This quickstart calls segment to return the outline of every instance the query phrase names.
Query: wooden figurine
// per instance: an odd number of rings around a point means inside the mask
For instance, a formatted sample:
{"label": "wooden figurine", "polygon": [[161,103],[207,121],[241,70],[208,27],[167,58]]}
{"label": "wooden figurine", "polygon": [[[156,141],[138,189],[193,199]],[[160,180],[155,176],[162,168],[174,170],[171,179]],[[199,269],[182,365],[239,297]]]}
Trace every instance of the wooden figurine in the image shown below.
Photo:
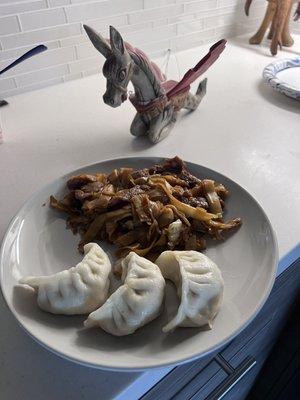
{"label": "wooden figurine", "polygon": [[[260,27],[254,36],[249,39],[249,44],[260,44],[263,39],[266,32],[270,25],[270,30],[268,35],[268,39],[271,39],[270,50],[272,55],[277,55],[278,45],[281,49],[282,46],[291,47],[294,43],[294,41],[290,34],[289,26],[291,13],[293,4],[300,0],[268,0],[268,6],[263,20]],[[245,12],[248,17],[249,11],[252,1],[253,0],[246,0],[245,7]],[[294,21],[298,20],[300,15],[300,1],[294,15]]]}
{"label": "wooden figurine", "polygon": [[110,39],[106,40],[91,28],[84,25],[85,30],[95,48],[106,58],[103,68],[103,74],[107,79],[106,91],[103,97],[104,102],[112,107],[119,107],[127,98],[127,87],[130,80],[134,86],[134,94],[129,95],[129,99],[137,111],[130,128],[131,134],[135,136],[147,135],[151,143],[157,143],[168,135],[176,122],[178,111],[182,109],[195,110],[200,103],[206,92],[206,79],[201,81],[195,94],[190,93],[190,85],[214,63],[225,48],[226,40],[221,40],[211,47],[209,53],[193,68],[186,73],[180,82],[167,79],[156,64],[149,59],[144,52],[123,41],[121,35],[114,27],[110,26]]}

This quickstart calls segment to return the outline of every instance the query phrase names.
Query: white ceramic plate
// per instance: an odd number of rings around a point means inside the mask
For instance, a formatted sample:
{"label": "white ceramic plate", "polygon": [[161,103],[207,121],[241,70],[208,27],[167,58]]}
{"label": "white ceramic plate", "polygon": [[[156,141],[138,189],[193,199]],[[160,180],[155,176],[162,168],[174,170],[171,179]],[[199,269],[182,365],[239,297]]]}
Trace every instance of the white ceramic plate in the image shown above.
{"label": "white ceramic plate", "polygon": [[289,97],[293,98],[300,101],[300,57],[296,57],[292,59],[286,59],[278,60],[270,64],[264,69],[263,73],[263,77],[266,82],[274,89],[284,94]]}
{"label": "white ceramic plate", "polygon": [[267,298],[273,284],[277,266],[277,248],[276,239],[268,218],[260,206],[245,190],[228,178],[214,171],[192,163],[187,163],[190,171],[200,178],[211,178],[224,184],[230,191],[231,195],[228,201],[228,211],[226,217],[241,217],[243,221],[242,227],[224,242],[210,244],[206,252],[217,264],[222,271],[225,283],[224,301],[220,312],[216,318],[213,329],[204,332],[194,328],[182,328],[170,334],[163,334],[161,329],[179,305],[173,286],[168,285],[166,297],[166,307],[162,316],[141,329],[131,336],[119,338],[111,336],[100,329],[87,330],[83,328],[84,316],[73,317],[52,315],[39,310],[33,292],[16,285],[20,277],[31,275],[47,275],[73,265],[81,259],[76,249],[79,238],[65,228],[65,221],[60,214],[49,208],[49,196],[53,194],[58,197],[62,196],[68,176],[81,173],[109,172],[113,169],[126,166],[137,168],[148,167],[163,160],[161,158],[147,158],[125,158],[101,162],[78,170],[56,180],[41,190],[28,200],[11,222],[3,242],[0,259],[1,277],[1,286],[4,297],[11,311],[24,329],[38,342],[55,353],[73,361],[86,365],[108,369],[125,370],[144,369],[182,363],[209,353],[229,341],[253,319]]}

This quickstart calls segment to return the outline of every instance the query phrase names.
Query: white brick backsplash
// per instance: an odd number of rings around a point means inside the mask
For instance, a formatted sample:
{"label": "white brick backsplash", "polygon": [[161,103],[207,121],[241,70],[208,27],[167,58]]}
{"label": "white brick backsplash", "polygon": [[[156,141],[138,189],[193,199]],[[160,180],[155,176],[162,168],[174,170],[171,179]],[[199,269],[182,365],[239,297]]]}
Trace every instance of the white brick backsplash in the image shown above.
{"label": "white brick backsplash", "polygon": [[[97,1],[98,0],[71,0],[69,1],[73,4],[84,3],[93,3]],[[99,0],[102,1],[107,1],[105,0]]]}
{"label": "white brick backsplash", "polygon": [[[79,59],[88,58],[92,58],[96,56],[97,55],[97,51],[94,47],[90,42],[86,42],[86,43],[79,44],[75,46],[76,48],[77,58]],[[99,52],[99,57],[104,57],[100,54]]]}
{"label": "white brick backsplash", "polygon": [[82,77],[82,73],[81,72],[77,72],[79,73],[69,74],[63,77],[64,82],[66,82],[81,78]]}
{"label": "white brick backsplash", "polygon": [[163,52],[161,53],[165,54],[167,50],[170,46],[170,41],[168,40],[162,40],[164,41],[153,42],[155,43],[150,43],[143,45],[143,50],[148,54],[156,54],[159,52]]}
{"label": "white brick backsplash", "polygon": [[81,32],[81,27],[79,23],[73,24],[66,25],[50,28],[38,30],[6,36],[0,37],[0,42],[2,43],[3,49],[8,49],[25,46],[31,44],[36,44],[46,42],[80,34]]}
{"label": "white brick backsplash", "polygon": [[300,21],[293,21],[291,25],[291,28],[292,32],[296,32],[300,33]]}
{"label": "white brick backsplash", "polygon": [[261,18],[257,18],[249,21],[246,22],[248,23],[239,23],[236,25],[237,33],[237,34],[241,34],[245,32],[253,32],[257,29],[261,22]]}
{"label": "white brick backsplash", "polygon": [[27,0],[0,0],[0,4],[16,3],[20,3],[19,4],[29,1]]}
{"label": "white brick backsplash", "polygon": [[63,47],[70,46],[74,46],[77,44],[84,43],[88,43],[89,39],[88,38],[85,34],[80,34],[82,35],[73,36],[59,40],[60,46]]}
{"label": "white brick backsplash", "polygon": [[[101,71],[105,59],[92,46],[82,27],[82,23],[86,23],[99,32],[105,37],[109,37],[109,25],[115,26],[129,43],[142,49],[152,57],[164,56],[169,47],[174,51],[187,49],[208,42],[255,30],[259,25],[266,8],[266,0],[254,0],[250,10],[250,16],[246,17],[243,10],[244,0],[0,0],[0,69],[35,45],[43,43],[48,47],[47,51],[19,65],[0,78],[1,96],[7,96],[90,75]],[[300,23],[292,23],[293,31],[300,31]]]}
{"label": "white brick backsplash", "polygon": [[[236,6],[237,2],[236,0],[217,0],[218,7],[224,7],[235,4]],[[254,4],[258,4],[260,1],[260,3],[263,2],[266,4],[266,0],[258,0],[252,3],[252,7],[253,5]],[[244,1],[243,2],[244,4]]]}
{"label": "white brick backsplash", "polygon": [[20,75],[15,78],[16,80],[17,86],[20,87],[31,85],[39,81],[44,81],[59,77],[61,77],[69,73],[68,66],[65,64],[57,66],[36,71],[25,74]]}
{"label": "white brick backsplash", "polygon": [[[168,20],[170,24],[177,23],[185,22],[195,20],[197,14],[195,13],[183,13],[183,14],[173,17],[168,18]],[[201,18],[200,16],[199,19]]]}
{"label": "white brick backsplash", "polygon": [[104,58],[100,56],[100,53],[97,57],[97,51],[96,53],[96,57],[81,60],[71,63],[69,63],[70,73],[76,73],[87,70],[99,67],[99,71],[101,71],[104,63]]}
{"label": "white brick backsplash", "polygon": [[14,79],[12,78],[8,78],[4,79],[1,79],[0,82],[0,93],[2,99],[2,93],[4,91],[10,90],[16,88],[16,84]]}
{"label": "white brick backsplash", "polygon": [[183,11],[183,5],[178,4],[180,5],[172,5],[164,7],[160,7],[153,9],[142,10],[137,12],[131,13],[129,15],[129,23],[132,24],[144,21],[153,21],[160,18],[164,15],[171,17],[176,15],[180,15]]}
{"label": "white brick backsplash", "polygon": [[211,17],[205,19],[205,28],[215,28],[217,27],[224,26],[232,24],[234,27],[234,15],[230,14],[226,14],[228,15],[223,15]]}
{"label": "white brick backsplash", "polygon": [[0,16],[19,13],[28,11],[39,10],[47,8],[47,4],[46,0],[40,0],[38,1],[33,1],[21,3],[9,3],[2,5],[0,5]]}
{"label": "white brick backsplash", "polygon": [[71,1],[69,0],[48,0],[50,7],[56,7],[60,6],[69,5]]}
{"label": "white brick backsplash", "polygon": [[172,38],[176,36],[176,27],[177,26],[173,25],[168,26],[160,27],[153,29],[147,29],[144,31],[133,32],[124,34],[124,39],[134,46],[143,47],[142,44],[148,44],[146,43],[156,42],[160,41],[164,39],[168,39]]}
{"label": "white brick backsplash", "polygon": [[86,71],[83,71],[83,75],[84,77],[100,73],[101,71],[101,69],[96,67],[97,68],[90,69]]}
{"label": "white brick backsplash", "polygon": [[[122,32],[122,35],[127,36],[125,35],[130,32],[147,31],[145,30],[150,29],[153,27],[153,23],[151,22],[145,22],[137,24],[129,25],[128,25],[121,28]],[[105,35],[108,36],[107,34]],[[105,32],[107,33],[109,32]]]}
{"label": "white brick backsplash", "polygon": [[[34,45],[28,45],[30,46],[25,46],[20,48],[8,50],[1,51],[0,54],[0,61],[11,60],[13,60],[19,57],[26,52],[34,47]],[[48,49],[54,49],[60,47],[60,45],[58,41],[53,41],[51,42],[44,42]]]}
{"label": "white brick backsplash", "polygon": [[192,32],[199,31],[203,30],[204,26],[204,20],[202,19],[203,20],[198,20],[190,22],[186,22],[181,24],[178,24],[178,35],[191,33]]}
{"label": "white brick backsplash", "polygon": [[215,29],[215,34],[216,40],[218,40],[224,38],[229,38],[235,35],[236,35],[236,26],[232,25],[228,25],[226,26],[222,26]]}
{"label": "white brick backsplash", "polygon": [[48,10],[38,11],[40,12],[25,13],[20,15],[20,19],[22,28],[22,30],[32,30],[49,26],[54,26],[64,24],[66,21],[65,13],[63,8],[53,8],[55,9]]}
{"label": "white brick backsplash", "polygon": [[4,35],[13,33],[21,31],[20,30],[20,29],[18,21],[17,16],[10,16],[6,17],[0,18],[0,35]]}
{"label": "white brick backsplash", "polygon": [[166,25],[170,22],[169,21],[167,18],[162,19],[156,20],[152,22],[153,26],[153,27],[157,27]]}
{"label": "white brick backsplash", "polygon": [[231,14],[234,19],[235,19],[235,24],[237,20],[237,11],[239,11],[239,9],[237,9],[236,5],[234,6],[231,5],[231,6],[214,9],[205,10],[201,12],[194,14],[196,19],[206,18],[211,17],[219,16],[220,15]]}
{"label": "white brick backsplash", "polygon": [[196,46],[197,45],[205,43],[208,39],[214,38],[215,34],[215,30],[211,29],[206,31],[198,32],[178,37],[171,39],[170,44],[171,49],[176,51],[177,50],[183,50],[187,48]]}
{"label": "white brick backsplash", "polygon": [[[260,5],[256,5],[251,8],[250,13],[251,19],[259,17],[263,15],[265,11],[265,6]],[[245,21],[249,21],[249,18],[243,13],[241,17],[241,20]]]}
{"label": "white brick backsplash", "polygon": [[102,19],[94,19],[85,21],[85,23],[94,29],[99,32],[101,31],[105,31],[108,36],[109,30],[109,25],[111,25],[118,29],[118,28],[123,26],[127,24],[127,16],[125,15],[119,15],[121,16],[116,16],[106,19],[100,18]]}
{"label": "white brick backsplash", "polygon": [[[55,65],[62,64],[66,63],[75,59],[75,49],[72,47],[65,47],[44,52],[18,65],[6,73],[5,76],[13,76],[18,75],[22,73],[37,70]],[[0,65],[0,68],[4,68],[8,63],[3,61]]]}
{"label": "white brick backsplash", "polygon": [[95,16],[107,17],[116,14],[121,14],[136,10],[141,9],[143,5],[143,0],[132,0],[128,1],[120,0],[107,0],[103,1],[90,3],[84,3],[72,6],[73,7],[66,7],[66,12],[67,18],[69,22],[79,21],[83,21],[87,19],[95,18]]}
{"label": "white brick backsplash", "polygon": [[144,0],[144,8],[153,8],[160,7],[166,5],[168,5],[176,3],[176,0]]}
{"label": "white brick backsplash", "polygon": [[189,13],[192,12],[205,11],[203,10],[215,9],[217,6],[217,0],[206,0],[204,1],[198,1],[185,4],[185,12]]}
{"label": "white brick backsplash", "polygon": [[165,57],[166,51],[165,49],[160,49],[162,50],[156,50],[150,53],[148,51],[150,57],[151,55],[151,59],[152,58],[158,59],[156,58],[162,58],[164,55]]}

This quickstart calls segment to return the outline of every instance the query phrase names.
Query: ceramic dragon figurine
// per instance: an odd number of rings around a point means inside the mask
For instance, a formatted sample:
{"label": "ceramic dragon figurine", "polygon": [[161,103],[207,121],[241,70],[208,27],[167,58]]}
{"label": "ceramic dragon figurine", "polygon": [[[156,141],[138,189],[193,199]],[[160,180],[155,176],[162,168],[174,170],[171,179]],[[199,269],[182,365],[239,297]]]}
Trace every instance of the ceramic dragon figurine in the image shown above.
{"label": "ceramic dragon figurine", "polygon": [[[295,21],[299,19],[300,15],[300,4],[299,0],[268,0],[268,6],[263,20],[260,27],[254,36],[249,39],[249,44],[260,44],[269,26],[271,25],[268,37],[271,41],[270,50],[272,55],[277,55],[278,45],[281,49],[282,46],[290,47],[293,45],[294,41],[290,34],[289,27],[291,11],[294,3],[298,3],[294,16]],[[253,0],[246,0],[245,5],[245,12],[248,17],[249,11],[252,1]]]}
{"label": "ceramic dragon figurine", "polygon": [[178,111],[182,109],[195,110],[200,103],[206,92],[206,79],[201,81],[195,94],[190,93],[190,85],[214,63],[225,48],[226,42],[224,38],[211,47],[209,53],[193,68],[186,73],[180,82],[167,79],[156,64],[149,59],[144,52],[123,41],[121,35],[114,27],[110,26],[110,39],[106,40],[91,28],[84,25],[85,30],[95,48],[106,58],[103,68],[103,74],[107,80],[106,91],[103,97],[104,102],[112,107],[119,107],[128,98],[127,87],[130,80],[134,86],[134,93],[128,97],[137,112],[132,122],[130,130],[131,134],[135,136],[146,135],[152,143],[157,143],[167,136],[176,122]]}

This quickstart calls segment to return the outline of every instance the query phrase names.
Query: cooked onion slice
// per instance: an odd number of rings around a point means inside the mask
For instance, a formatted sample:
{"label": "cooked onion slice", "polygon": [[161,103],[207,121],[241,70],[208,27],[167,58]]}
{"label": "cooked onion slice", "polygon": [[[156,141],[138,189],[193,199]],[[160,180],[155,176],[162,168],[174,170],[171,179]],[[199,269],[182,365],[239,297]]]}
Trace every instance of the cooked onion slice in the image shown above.
{"label": "cooked onion slice", "polygon": [[162,178],[149,178],[149,183],[160,187],[164,190],[168,197],[172,205],[173,205],[180,211],[184,213],[186,217],[189,217],[201,221],[209,221],[212,219],[217,219],[222,217],[222,214],[216,214],[208,213],[204,208],[198,207],[193,207],[180,201],[173,196],[170,189],[170,185]]}
{"label": "cooked onion slice", "polygon": [[206,179],[202,181],[203,188],[205,193],[205,196],[208,202],[210,207],[210,211],[215,214],[222,213],[222,208],[218,194],[216,192],[213,180]]}

